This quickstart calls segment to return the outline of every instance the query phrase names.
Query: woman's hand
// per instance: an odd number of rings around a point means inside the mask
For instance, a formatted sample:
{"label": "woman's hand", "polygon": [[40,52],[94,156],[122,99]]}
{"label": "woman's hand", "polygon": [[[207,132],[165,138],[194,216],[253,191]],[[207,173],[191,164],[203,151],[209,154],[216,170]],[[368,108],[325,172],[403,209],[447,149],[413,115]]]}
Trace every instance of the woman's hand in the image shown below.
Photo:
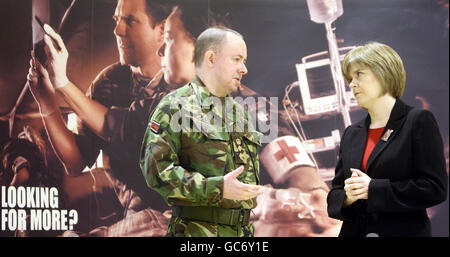
{"label": "woman's hand", "polygon": [[354,178],[358,176],[357,173],[352,173],[352,177],[344,181],[345,184],[344,189],[346,193],[346,198],[344,202],[344,206],[346,207],[349,206],[358,200],[352,193],[351,189],[351,185],[349,184],[351,181],[350,179]]}
{"label": "woman's hand", "polygon": [[348,206],[360,199],[368,199],[369,186],[371,179],[368,175],[358,169],[351,168],[352,176],[344,181],[345,184],[344,189],[346,193],[346,199],[343,206]]}

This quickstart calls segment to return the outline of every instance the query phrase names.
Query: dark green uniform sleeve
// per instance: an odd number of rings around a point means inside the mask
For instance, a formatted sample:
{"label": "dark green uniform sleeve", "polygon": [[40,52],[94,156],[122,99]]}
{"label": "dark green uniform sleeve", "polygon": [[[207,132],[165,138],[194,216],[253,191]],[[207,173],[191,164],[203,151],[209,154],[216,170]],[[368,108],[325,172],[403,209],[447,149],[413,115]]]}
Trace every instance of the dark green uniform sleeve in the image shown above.
{"label": "dark green uniform sleeve", "polygon": [[181,136],[181,131],[174,131],[170,126],[171,117],[176,111],[170,109],[169,101],[165,101],[165,105],[162,101],[150,119],[144,138],[141,155],[141,160],[140,165],[148,186],[162,195],[168,204],[182,206],[218,206],[223,197],[223,176],[206,177],[200,173],[195,171],[189,171],[180,165],[179,157]]}

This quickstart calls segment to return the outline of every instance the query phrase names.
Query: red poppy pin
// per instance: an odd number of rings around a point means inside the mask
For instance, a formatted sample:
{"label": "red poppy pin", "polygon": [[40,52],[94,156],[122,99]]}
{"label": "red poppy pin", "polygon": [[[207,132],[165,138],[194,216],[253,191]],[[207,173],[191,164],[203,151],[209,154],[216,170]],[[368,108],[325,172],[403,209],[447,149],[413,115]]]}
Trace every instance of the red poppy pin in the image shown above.
{"label": "red poppy pin", "polygon": [[160,123],[156,122],[158,121],[153,121],[151,125],[151,129],[153,133],[154,132],[156,134],[158,134],[160,126]]}
{"label": "red poppy pin", "polygon": [[385,132],[385,133],[381,139],[382,140],[386,142],[387,142],[388,139],[393,132],[395,130],[389,129]]}

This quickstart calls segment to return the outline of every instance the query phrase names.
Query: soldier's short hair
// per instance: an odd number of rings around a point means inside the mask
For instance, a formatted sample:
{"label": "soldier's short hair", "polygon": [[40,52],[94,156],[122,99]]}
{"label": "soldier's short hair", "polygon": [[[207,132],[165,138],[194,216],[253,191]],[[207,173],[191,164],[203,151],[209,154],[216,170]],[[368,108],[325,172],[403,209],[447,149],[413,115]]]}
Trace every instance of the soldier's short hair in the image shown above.
{"label": "soldier's short hair", "polygon": [[383,88],[383,94],[387,93],[396,98],[401,97],[404,91],[406,78],[406,73],[401,59],[397,52],[387,45],[377,42],[370,42],[364,45],[356,47],[347,53],[342,63],[342,73],[349,84],[351,81],[350,67],[353,65],[369,67],[374,73]]}
{"label": "soldier's short hair", "polygon": [[203,61],[204,54],[209,50],[211,50],[218,54],[220,53],[221,47],[225,40],[228,33],[232,33],[244,39],[244,37],[239,33],[229,28],[224,27],[220,26],[215,26],[207,29],[200,34],[197,39],[195,44],[194,55],[194,59],[195,67],[199,67],[202,65]]}

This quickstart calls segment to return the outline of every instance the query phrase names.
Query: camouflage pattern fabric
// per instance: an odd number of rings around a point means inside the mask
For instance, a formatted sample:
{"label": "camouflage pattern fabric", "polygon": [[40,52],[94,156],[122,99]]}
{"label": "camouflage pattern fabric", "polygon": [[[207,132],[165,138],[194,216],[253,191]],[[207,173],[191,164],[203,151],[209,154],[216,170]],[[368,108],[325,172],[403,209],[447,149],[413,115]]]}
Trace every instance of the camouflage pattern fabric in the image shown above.
{"label": "camouflage pattern fabric", "polygon": [[[259,167],[258,148],[262,134],[255,130],[246,111],[236,102],[232,101],[235,111],[227,112],[222,107],[226,98],[214,98],[222,103],[213,105],[208,99],[213,96],[197,77],[192,82],[169,94],[161,100],[150,119],[143,141],[140,165],[148,186],[161,194],[169,205],[182,206],[206,206],[239,209],[252,209],[256,207],[256,198],[242,201],[223,199],[223,176],[228,173],[243,165],[245,170],[237,177],[241,182],[254,185],[259,183]],[[252,225],[243,226],[239,225],[235,226],[225,225],[177,217],[172,217],[167,232],[167,236],[253,236],[254,229]],[[222,120],[222,126],[208,122],[209,118]],[[177,123],[180,129],[176,129],[171,122],[174,117],[181,117]],[[235,130],[242,132],[227,132],[225,126],[230,126]],[[191,121],[183,124],[184,117]],[[251,124],[247,127],[242,127],[242,124]]]}

